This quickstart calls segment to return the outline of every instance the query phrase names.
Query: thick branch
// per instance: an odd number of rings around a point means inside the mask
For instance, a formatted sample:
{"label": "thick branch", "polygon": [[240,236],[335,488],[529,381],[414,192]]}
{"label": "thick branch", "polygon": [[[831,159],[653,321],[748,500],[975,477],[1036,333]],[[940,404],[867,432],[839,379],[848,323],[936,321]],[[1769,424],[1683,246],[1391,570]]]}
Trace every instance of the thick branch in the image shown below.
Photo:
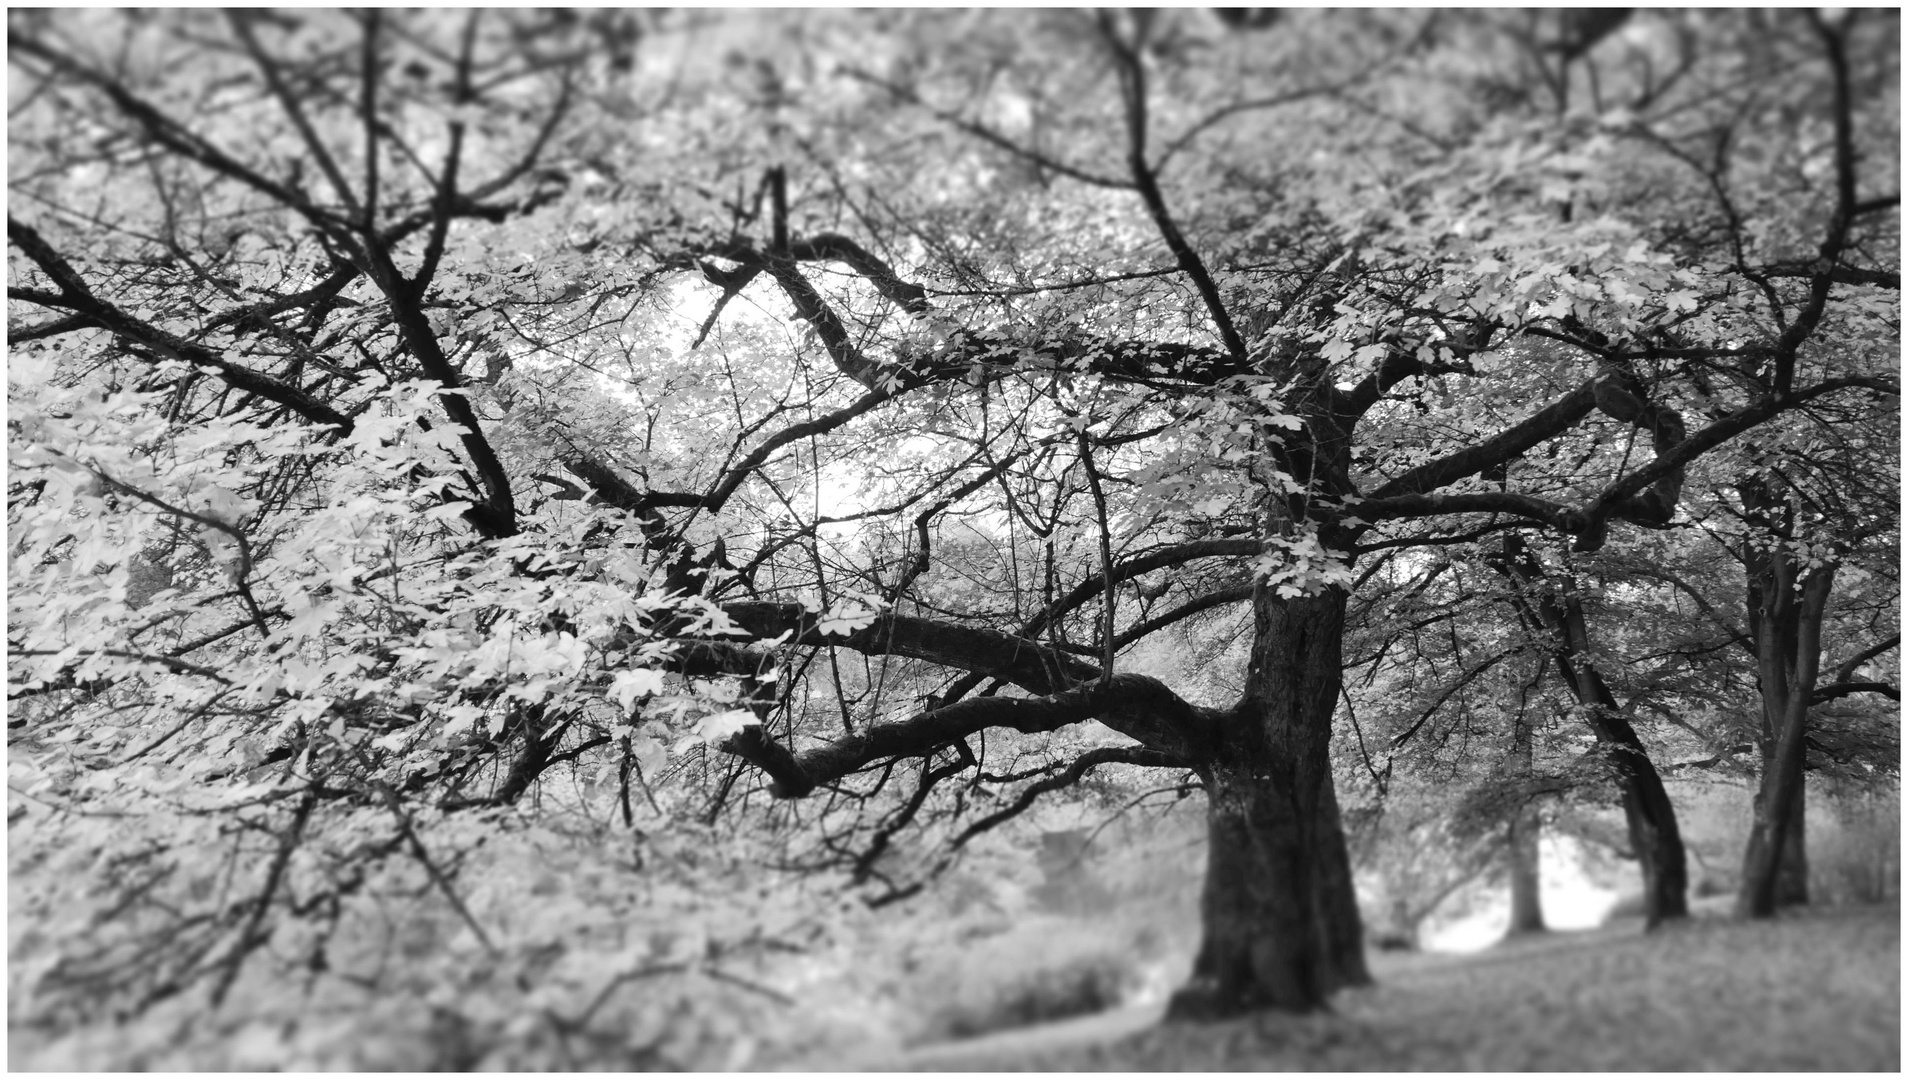
{"label": "thick branch", "polygon": [[[1837,265],[1828,270],[1828,279],[1837,284],[1860,286],[1872,286],[1895,290],[1901,288],[1900,273]],[[1769,265],[1758,270],[1757,275],[1768,278],[1813,278],[1820,270],[1817,264],[1810,263],[1789,262]]]}
{"label": "thick branch", "polygon": [[1864,388],[1892,394],[1899,394],[1899,384],[1888,380],[1866,377],[1830,379],[1788,395],[1766,397],[1756,403],[1714,422],[1661,453],[1647,466],[1612,484],[1584,510],[1594,519],[1609,515],[1638,492],[1681,470],[1686,463],[1733,437],[1766,421],[1784,410],[1797,407],[1817,398],[1843,389]]}
{"label": "thick branch", "polygon": [[[780,797],[797,798],[879,761],[897,757],[924,756],[985,729],[1003,727],[1036,734],[1095,719],[1126,734],[1138,729],[1153,737],[1141,741],[1175,763],[1202,760],[1208,754],[1219,713],[1187,703],[1157,680],[1142,675],[1120,674],[1109,680],[1038,698],[976,697],[922,713],[906,721],[873,725],[835,742],[793,755],[801,776],[777,780],[771,791]],[[743,745],[730,748],[754,762]],[[786,762],[772,761],[778,770],[786,771]]]}
{"label": "thick branch", "polygon": [[855,345],[843,323],[790,258],[770,258],[768,269],[795,307],[798,314],[815,332],[837,368],[844,374],[872,390],[882,389],[889,373],[883,366],[871,360]]}
{"label": "thick branch", "polygon": [[1588,552],[1601,546],[1605,518],[1612,516],[1650,527],[1664,527],[1670,523],[1679,500],[1684,477],[1683,464],[1670,458],[1686,437],[1686,428],[1680,416],[1673,410],[1649,400],[1640,382],[1626,371],[1611,371],[1596,383],[1596,400],[1599,410],[1616,420],[1650,430],[1655,458],[1652,464],[1662,464],[1647,487],[1638,487],[1631,495],[1615,501],[1600,500],[1587,509],[1589,520],[1577,548]]}
{"label": "thick branch", "polygon": [[1336,411],[1353,420],[1363,416],[1394,386],[1410,377],[1428,377],[1445,374],[1476,374],[1469,360],[1447,362],[1422,360],[1412,351],[1395,349],[1388,353],[1379,370],[1361,380],[1348,392],[1341,393]]}
{"label": "thick branch", "polygon": [[1380,499],[1368,499],[1352,504],[1348,515],[1369,522],[1394,519],[1427,517],[1466,513],[1493,513],[1510,514],[1547,525],[1561,531],[1574,532],[1581,519],[1563,504],[1515,492],[1484,492],[1449,494],[1403,495]]}
{"label": "thick branch", "polygon": [[910,313],[920,315],[929,312],[925,287],[900,279],[888,264],[845,236],[831,233],[823,233],[789,245],[788,257],[801,261],[838,261],[847,263],[889,300]]}
{"label": "thick branch", "polygon": [[890,613],[876,614],[866,626],[845,634],[823,634],[819,628],[821,615],[799,605],[749,601],[726,604],[722,609],[738,627],[757,639],[777,639],[788,633],[787,644],[795,646],[839,646],[871,655],[897,655],[1002,679],[1035,694],[1051,694],[1100,677],[1096,666],[1026,637],[979,628]]}
{"label": "thick branch", "polygon": [[[1371,517],[1366,511],[1373,502],[1428,492],[1502,464],[1567,430],[1585,418],[1596,406],[1596,386],[1602,376],[1590,380],[1525,420],[1489,439],[1410,470],[1373,491],[1368,501],[1359,505],[1359,517]],[[1388,516],[1423,516],[1412,514]]]}
{"label": "thick branch", "polygon": [[1900,642],[1900,634],[1896,633],[1888,638],[1862,650],[1838,666],[1831,681],[1835,683],[1849,682],[1863,664],[1879,655],[1898,647]]}
{"label": "thick branch", "polygon": [[1895,700],[1900,700],[1900,689],[1894,684],[1875,681],[1844,681],[1831,684],[1818,686],[1814,690],[1811,697],[1811,705],[1820,704],[1842,697],[1862,693],[1876,693]]}

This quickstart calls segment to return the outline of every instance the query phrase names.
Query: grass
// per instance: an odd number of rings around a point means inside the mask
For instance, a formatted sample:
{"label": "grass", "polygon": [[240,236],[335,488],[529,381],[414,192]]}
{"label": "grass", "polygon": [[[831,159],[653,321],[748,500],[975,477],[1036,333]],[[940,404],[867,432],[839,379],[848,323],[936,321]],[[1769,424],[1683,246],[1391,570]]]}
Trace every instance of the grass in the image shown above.
{"label": "grass", "polygon": [[966,1055],[958,1043],[888,1067],[1009,1070],[1632,1071],[1637,1070],[1898,1071],[1900,1066],[1899,905],[1805,912],[1758,924],[1700,917],[1646,936],[1637,920],[1624,920],[1597,930],[1520,938],[1471,955],[1372,956],[1377,985],[1339,994],[1331,1014],[1302,1017],[1268,1014],[1208,1025],[1160,1025],[1124,1038],[1110,1017],[1106,1041],[1095,1044],[1079,1021],[1045,1044],[1035,1030],[991,1043],[979,1040]]}

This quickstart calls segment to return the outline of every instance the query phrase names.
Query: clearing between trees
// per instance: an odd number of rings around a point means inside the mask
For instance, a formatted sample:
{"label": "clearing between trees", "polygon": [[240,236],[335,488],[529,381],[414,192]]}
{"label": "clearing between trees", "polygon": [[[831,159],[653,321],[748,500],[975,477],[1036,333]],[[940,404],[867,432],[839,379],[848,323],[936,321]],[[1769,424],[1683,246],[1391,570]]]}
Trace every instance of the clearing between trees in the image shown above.
{"label": "clearing between trees", "polygon": [[[1471,955],[1374,954],[1375,985],[1338,994],[1332,1013],[1307,1016],[1265,1014],[1225,1023],[1156,1026],[1129,1037],[1095,1043],[1092,1022],[1074,1021],[917,1051],[880,1067],[923,1070],[1582,1071],[1898,1071],[1900,1067],[1900,908],[1895,904],[1797,913],[1769,923],[1700,918],[1646,935],[1640,919],[1624,919],[1596,930],[1521,937]],[[1100,1021],[1106,1028],[1134,1018],[1125,1010]]]}

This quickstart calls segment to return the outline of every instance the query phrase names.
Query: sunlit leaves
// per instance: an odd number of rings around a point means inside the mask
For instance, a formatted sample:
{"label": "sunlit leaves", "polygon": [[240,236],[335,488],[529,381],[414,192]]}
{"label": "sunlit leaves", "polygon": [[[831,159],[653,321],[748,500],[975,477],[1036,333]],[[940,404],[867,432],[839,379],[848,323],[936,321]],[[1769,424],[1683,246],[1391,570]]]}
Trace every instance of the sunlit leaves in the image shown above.
{"label": "sunlit leaves", "polygon": [[627,713],[633,711],[637,698],[661,693],[663,689],[663,680],[659,672],[640,669],[620,672],[612,676],[607,695]]}
{"label": "sunlit leaves", "polygon": [[844,597],[817,621],[817,630],[825,636],[837,635],[846,636],[862,629],[873,623],[878,614],[879,601],[864,597]]}
{"label": "sunlit leaves", "polygon": [[1254,573],[1282,597],[1296,597],[1315,594],[1333,588],[1349,588],[1353,579],[1346,553],[1324,548],[1315,530],[1308,530],[1289,537],[1273,537],[1267,541],[1266,551],[1254,563]]}

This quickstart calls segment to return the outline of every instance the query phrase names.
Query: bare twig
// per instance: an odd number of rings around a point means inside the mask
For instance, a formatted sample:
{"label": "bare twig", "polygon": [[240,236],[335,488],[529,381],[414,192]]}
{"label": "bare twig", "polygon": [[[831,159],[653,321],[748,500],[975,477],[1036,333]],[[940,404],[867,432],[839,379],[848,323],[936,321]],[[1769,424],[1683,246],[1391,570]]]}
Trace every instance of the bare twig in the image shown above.
{"label": "bare twig", "polygon": [[1103,633],[1103,662],[1100,678],[1103,685],[1109,685],[1113,675],[1116,643],[1115,628],[1115,596],[1117,591],[1113,585],[1113,565],[1110,528],[1107,505],[1100,481],[1099,473],[1094,464],[1083,417],[1081,427],[1076,433],[1080,459],[1086,474],[1088,484],[1096,509],[1104,587],[1102,593],[1104,622]]}
{"label": "bare twig", "polygon": [[225,967],[211,994],[211,1002],[215,1008],[221,1004],[237,975],[244,956],[263,941],[258,933],[292,854],[296,848],[318,798],[318,785],[315,780],[306,790],[294,812],[293,820],[280,835],[278,848],[268,869],[265,883],[256,899],[245,925],[232,949],[223,962]]}

